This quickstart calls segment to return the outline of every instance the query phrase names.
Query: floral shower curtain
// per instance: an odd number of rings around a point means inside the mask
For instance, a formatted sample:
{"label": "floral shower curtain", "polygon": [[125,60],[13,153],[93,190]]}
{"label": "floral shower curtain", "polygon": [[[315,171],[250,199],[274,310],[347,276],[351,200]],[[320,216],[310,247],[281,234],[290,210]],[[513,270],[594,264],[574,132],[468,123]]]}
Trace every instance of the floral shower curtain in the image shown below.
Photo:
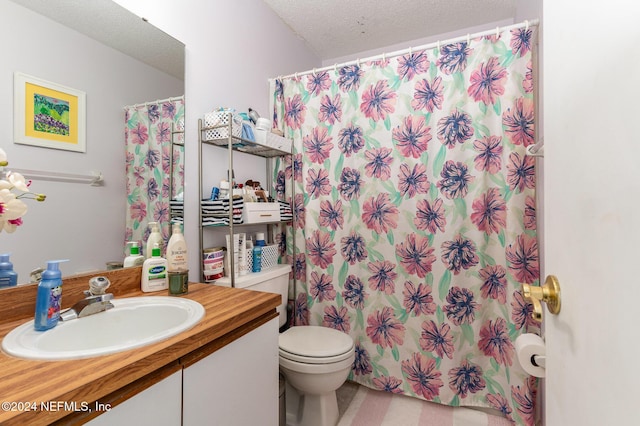
{"label": "floral shower curtain", "polygon": [[[534,111],[532,61],[533,29],[523,27],[393,57],[272,81],[274,125],[294,140],[294,157],[275,172],[276,191],[284,198],[294,194],[295,228],[281,235],[282,243],[290,248],[296,283],[292,291],[295,324],[323,325],[351,334],[356,344],[356,357],[350,378],[369,387],[446,404],[487,407],[498,410],[518,424],[533,424],[537,382],[523,371],[516,360],[514,342],[530,325],[531,306],[522,298],[521,283],[540,284],[536,227],[534,158],[525,155],[525,147],[534,143]],[[288,187],[292,173],[295,188]]]}
{"label": "floral shower curtain", "polygon": [[[181,146],[172,144],[172,131],[184,128],[184,98],[180,97],[166,100],[125,107],[126,183],[127,198],[126,215],[125,242],[137,241],[143,248],[149,234],[148,223],[154,221],[159,222],[165,246],[170,236],[170,199],[182,191],[184,184],[184,151]],[[173,187],[170,191],[171,153],[173,149]],[[183,134],[175,134],[173,138],[174,142],[181,142]]]}

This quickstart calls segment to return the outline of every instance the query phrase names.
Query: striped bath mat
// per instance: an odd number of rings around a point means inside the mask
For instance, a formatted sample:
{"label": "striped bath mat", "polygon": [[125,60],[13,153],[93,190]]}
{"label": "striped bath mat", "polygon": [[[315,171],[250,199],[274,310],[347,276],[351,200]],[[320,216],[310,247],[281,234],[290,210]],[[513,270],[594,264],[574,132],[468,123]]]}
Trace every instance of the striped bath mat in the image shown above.
{"label": "striped bath mat", "polygon": [[452,407],[424,401],[419,399],[370,389],[360,385],[357,391],[348,407],[340,419],[338,426],[512,426],[511,422],[503,417],[486,413],[482,411],[463,407]]}

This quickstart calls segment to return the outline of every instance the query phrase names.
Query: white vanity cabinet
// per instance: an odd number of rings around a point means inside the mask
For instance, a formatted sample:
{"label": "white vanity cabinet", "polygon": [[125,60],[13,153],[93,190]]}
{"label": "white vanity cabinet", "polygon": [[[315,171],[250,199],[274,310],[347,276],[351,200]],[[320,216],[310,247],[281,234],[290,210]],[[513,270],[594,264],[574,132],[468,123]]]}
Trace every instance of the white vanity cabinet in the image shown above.
{"label": "white vanity cabinet", "polygon": [[116,425],[125,426],[129,425],[134,426],[142,425],[175,426],[181,424],[182,408],[182,369],[162,380],[107,411],[105,406],[98,407],[99,411],[105,410],[102,414],[86,423],[92,426],[109,426]]}
{"label": "white vanity cabinet", "polygon": [[278,318],[274,318],[231,343],[183,369],[183,425],[244,426],[251,425],[278,426]]}

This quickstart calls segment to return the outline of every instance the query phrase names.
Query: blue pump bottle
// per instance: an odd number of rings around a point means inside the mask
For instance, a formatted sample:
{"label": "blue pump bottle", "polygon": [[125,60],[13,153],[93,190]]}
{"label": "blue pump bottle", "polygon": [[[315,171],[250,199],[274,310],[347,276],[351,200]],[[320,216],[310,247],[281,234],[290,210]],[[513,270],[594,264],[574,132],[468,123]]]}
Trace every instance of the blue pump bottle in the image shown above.
{"label": "blue pump bottle", "polygon": [[47,262],[47,268],[42,274],[42,278],[38,286],[36,300],[36,305],[34,323],[34,327],[36,331],[42,331],[50,329],[56,326],[58,322],[60,313],[62,293],[62,285],[61,272],[59,269],[59,263],[67,260],[55,260]]}
{"label": "blue pump bottle", "polygon": [[13,269],[13,265],[9,259],[10,254],[0,254],[0,288],[16,286],[18,277],[17,273]]}

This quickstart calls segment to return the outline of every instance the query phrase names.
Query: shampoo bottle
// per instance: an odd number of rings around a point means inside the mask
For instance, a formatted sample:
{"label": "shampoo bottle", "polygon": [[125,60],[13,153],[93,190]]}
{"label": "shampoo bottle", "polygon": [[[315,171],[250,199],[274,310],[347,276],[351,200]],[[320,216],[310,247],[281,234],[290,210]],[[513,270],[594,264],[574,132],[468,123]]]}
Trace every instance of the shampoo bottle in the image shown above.
{"label": "shampoo bottle", "polygon": [[168,289],[167,260],[161,257],[159,245],[157,243],[152,250],[152,257],[144,261],[142,271],[141,291],[145,292],[150,292]]}
{"label": "shampoo bottle", "polygon": [[153,254],[153,250],[156,245],[161,249],[162,247],[162,237],[159,226],[158,222],[149,222],[150,233],[148,237],[144,254],[146,259],[151,258]]}
{"label": "shampoo bottle", "polygon": [[9,259],[10,254],[0,254],[0,288],[16,286],[18,277],[16,272],[13,269],[13,265]]}
{"label": "shampoo bottle", "polygon": [[62,285],[61,273],[59,269],[59,263],[67,260],[56,260],[47,262],[47,269],[42,273],[42,277],[37,290],[34,324],[35,331],[43,331],[55,327],[58,323],[61,305]]}
{"label": "shampoo bottle", "polygon": [[136,266],[141,266],[145,260],[143,256],[139,252],[139,247],[137,242],[131,242],[130,251],[130,255],[125,258],[123,264],[124,268]]}
{"label": "shampoo bottle", "polygon": [[167,253],[168,271],[188,270],[187,248],[185,239],[182,233],[181,226],[179,223],[173,223],[172,233],[167,246]]}

